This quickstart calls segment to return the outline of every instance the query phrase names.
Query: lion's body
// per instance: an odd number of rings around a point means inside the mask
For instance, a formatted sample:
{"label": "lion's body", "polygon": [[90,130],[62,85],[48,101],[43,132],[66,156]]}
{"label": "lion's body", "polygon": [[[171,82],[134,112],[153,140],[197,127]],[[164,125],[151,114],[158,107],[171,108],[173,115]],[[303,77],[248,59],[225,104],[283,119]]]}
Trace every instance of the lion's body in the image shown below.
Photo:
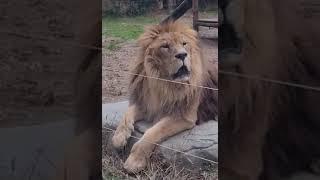
{"label": "lion's body", "polygon": [[[237,23],[237,19],[245,19],[242,23],[235,25],[235,32],[242,41],[241,54],[225,56],[232,59],[223,59],[224,63],[233,62],[233,67],[226,66],[220,70],[241,74],[292,83],[293,85],[281,84],[259,80],[220,74],[219,85],[220,90],[219,95],[223,100],[219,104],[219,116],[220,120],[219,131],[224,133],[219,133],[219,151],[223,154],[219,158],[220,164],[222,168],[230,169],[239,175],[234,178],[239,180],[241,175],[246,179],[257,180],[259,176],[263,179],[276,179],[282,176],[288,176],[298,171],[306,170],[314,160],[320,157],[319,131],[320,127],[320,115],[317,104],[320,100],[320,92],[301,87],[296,88],[294,84],[302,84],[307,86],[320,87],[319,64],[315,63],[318,59],[320,54],[311,45],[319,44],[320,36],[316,34],[314,28],[320,31],[319,22],[314,16],[312,21],[308,21],[301,16],[302,9],[297,1],[278,1],[274,0],[264,1],[249,0],[247,1],[237,0],[226,1],[226,3],[237,2],[241,9],[232,23]],[[234,12],[231,7],[229,12]]]}
{"label": "lion's body", "polygon": [[139,120],[153,121],[154,125],[146,131],[142,138],[134,145],[128,158],[124,166],[129,172],[136,172],[141,170],[146,166],[146,162],[154,149],[154,143],[158,143],[171,136],[195,126],[196,122],[210,120],[214,120],[217,115],[218,92],[217,89],[218,78],[217,69],[217,64],[207,62],[202,57],[198,42],[197,33],[189,27],[177,22],[153,26],[146,30],[144,34],[139,38],[140,51],[136,60],[132,64],[132,74],[129,84],[129,107],[123,119],[120,123],[113,138],[113,143],[115,147],[124,147],[133,130],[133,124]]}
{"label": "lion's body", "polygon": [[[130,104],[138,104],[139,108],[145,113],[144,120],[156,121],[165,116],[172,115],[178,116],[192,109],[189,107],[196,103],[200,102],[199,108],[192,110],[198,110],[198,115],[196,120],[201,121],[213,120],[217,113],[217,105],[218,91],[212,89],[217,89],[218,76],[217,71],[217,64],[212,63],[208,66],[205,66],[201,63],[198,64],[204,72],[200,73],[202,77],[196,78],[202,81],[191,83],[198,86],[208,87],[208,89],[182,84],[177,84],[173,82],[169,82],[156,79],[150,79],[145,76],[148,76],[143,66],[144,58],[142,50],[140,58],[138,58],[138,62],[133,64],[134,67],[132,71],[135,74],[143,75],[144,76],[133,75],[131,76],[131,80],[129,85],[130,95]],[[200,54],[195,54],[194,58],[198,61],[203,61]]]}

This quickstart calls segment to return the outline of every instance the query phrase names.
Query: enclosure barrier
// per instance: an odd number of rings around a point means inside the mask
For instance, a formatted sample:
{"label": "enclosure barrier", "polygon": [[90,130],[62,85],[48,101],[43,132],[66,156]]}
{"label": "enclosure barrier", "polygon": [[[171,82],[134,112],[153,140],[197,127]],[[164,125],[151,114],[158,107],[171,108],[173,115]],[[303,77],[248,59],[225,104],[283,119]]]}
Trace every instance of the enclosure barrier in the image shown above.
{"label": "enclosure barrier", "polygon": [[[320,91],[320,87],[308,86],[309,85],[300,84],[289,82],[277,80],[265,78],[262,78],[258,76],[254,76],[246,74],[240,73],[231,72],[219,70],[219,74],[223,74],[228,76],[244,78],[250,80],[257,80],[261,82],[276,84],[296,88],[300,88],[306,90]],[[49,38],[48,36],[44,37],[27,34],[19,32],[15,32],[3,31],[0,30],[0,33],[6,34],[10,36],[13,36],[26,39],[34,40],[49,41],[53,41],[70,46],[84,48],[92,50],[97,50],[102,51],[104,47],[98,47],[86,44],[82,44],[74,41],[68,41],[55,38]],[[161,81],[166,81],[169,83],[177,83],[185,85],[194,86],[200,88],[210,89],[210,90],[214,91],[218,91],[218,89],[203,86],[192,84],[188,84],[169,80],[153,77],[148,76],[140,74],[136,74],[120,70],[122,72],[126,74],[135,75],[137,75],[143,77]],[[180,153],[200,159],[211,163],[218,164],[218,162],[198,156],[184,152],[168,147],[156,143],[152,143],[153,144],[157,146],[161,147]],[[108,128],[106,129],[110,132],[114,132],[116,130]],[[133,136],[130,137],[137,139],[141,139],[140,138]],[[109,71],[113,71],[115,70],[109,69],[106,70]],[[151,142],[146,141],[147,143],[151,143]]]}

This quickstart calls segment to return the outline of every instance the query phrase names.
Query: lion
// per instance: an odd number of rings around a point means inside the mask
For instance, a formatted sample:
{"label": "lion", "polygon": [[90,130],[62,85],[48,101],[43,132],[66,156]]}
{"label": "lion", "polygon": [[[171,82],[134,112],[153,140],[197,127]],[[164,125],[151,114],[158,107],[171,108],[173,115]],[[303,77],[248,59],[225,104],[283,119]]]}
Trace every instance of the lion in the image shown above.
{"label": "lion", "polygon": [[[177,21],[148,27],[138,40],[140,48],[138,58],[132,63],[132,74],[129,84],[129,107],[122,120],[119,124],[112,139],[114,147],[119,148],[124,147],[134,128],[134,123],[140,120],[151,121],[155,123],[151,128],[147,130],[139,141],[134,144],[124,166],[127,171],[135,173],[140,171],[145,168],[152,152],[155,147],[154,143],[159,143],[167,138],[185,130],[193,128],[197,122],[209,120],[213,120],[217,114],[218,93],[215,89],[217,88],[218,78],[217,72],[218,68],[216,63],[209,62],[202,58],[201,51],[199,45],[197,32],[186,25]],[[196,86],[204,86],[209,88],[201,88]],[[153,78],[141,77],[146,76]]]}
{"label": "lion", "polygon": [[219,11],[222,16],[219,29],[219,120],[219,151],[221,155],[219,159],[219,165],[220,179],[236,179],[255,180],[260,179],[269,180],[280,179],[289,177],[297,172],[309,169],[313,162],[320,158],[320,145],[319,141],[320,115],[317,105],[320,99],[320,93],[314,88],[310,88],[293,84],[299,84],[316,87],[320,85],[320,67],[318,62],[320,55],[312,45],[319,44],[320,37],[316,32],[320,31],[319,16],[310,15],[310,11],[304,7],[308,2],[311,4],[311,0],[303,4],[298,0],[291,1],[287,0],[282,1],[270,0],[265,1],[249,0],[220,0],[219,5]]}

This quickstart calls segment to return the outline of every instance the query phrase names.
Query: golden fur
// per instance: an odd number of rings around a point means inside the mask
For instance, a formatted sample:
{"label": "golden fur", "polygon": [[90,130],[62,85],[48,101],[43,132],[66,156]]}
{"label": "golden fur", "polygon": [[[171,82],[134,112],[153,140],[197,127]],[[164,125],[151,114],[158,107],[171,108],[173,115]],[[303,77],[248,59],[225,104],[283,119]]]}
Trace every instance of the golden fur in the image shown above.
{"label": "golden fur", "polygon": [[[219,81],[219,97],[223,99],[219,104],[219,115],[220,121],[219,132],[219,151],[223,154],[219,158],[219,167],[223,178],[236,179],[256,180],[260,178],[265,179],[278,179],[280,175],[290,175],[294,172],[305,169],[315,158],[320,158],[320,146],[316,137],[320,135],[319,131],[320,125],[319,121],[320,115],[314,106],[320,99],[320,93],[290,86],[264,82],[257,80],[231,76],[221,73]],[[224,64],[232,63],[232,67],[228,66],[220,66],[221,72],[230,71],[242,74],[283,81],[315,86],[319,86],[319,66],[315,63],[319,54],[310,47],[308,49],[305,42],[316,42],[317,37],[311,28],[306,31],[306,27],[320,28],[315,17],[312,24],[297,14],[299,8],[298,1],[281,1],[270,0],[266,1],[248,0],[231,0],[237,3],[237,8],[241,9],[232,23],[238,23],[234,26],[237,34],[243,42],[241,54],[235,55],[225,55],[226,59],[221,60]],[[237,18],[244,20],[237,22]]]}
{"label": "golden fur", "polygon": [[[196,86],[205,86],[212,88],[217,88],[217,64],[207,62],[202,58],[198,43],[197,33],[182,23],[176,22],[162,25],[156,25],[151,27],[146,30],[139,40],[139,44],[141,48],[137,60],[133,63],[132,72],[141,75],[189,84],[196,85],[192,86],[165,81],[134,75],[131,78],[129,88],[130,93],[129,106],[128,110],[119,125],[113,138],[113,143],[115,147],[123,147],[126,143],[133,130],[133,123],[139,120],[153,121],[155,125],[146,131],[141,140],[134,145],[128,158],[124,166],[129,172],[136,172],[141,170],[146,166],[146,162],[154,148],[153,143],[159,143],[168,137],[193,127],[197,121],[214,119],[217,112],[217,92],[210,89],[204,89]],[[181,74],[178,74],[183,66],[186,70]],[[147,144],[144,140],[151,142]],[[185,55],[182,59],[180,55]],[[185,72],[189,70],[189,74]]]}

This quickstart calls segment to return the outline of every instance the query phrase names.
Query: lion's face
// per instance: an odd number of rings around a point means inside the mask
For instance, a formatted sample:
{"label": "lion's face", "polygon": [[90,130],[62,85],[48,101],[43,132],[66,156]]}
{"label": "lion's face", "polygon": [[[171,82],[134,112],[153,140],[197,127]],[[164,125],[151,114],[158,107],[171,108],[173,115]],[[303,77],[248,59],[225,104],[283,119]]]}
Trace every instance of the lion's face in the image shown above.
{"label": "lion's face", "polygon": [[187,38],[182,35],[175,32],[171,32],[167,33],[163,33],[151,43],[148,49],[153,57],[148,59],[145,63],[147,66],[151,66],[155,68],[160,72],[159,77],[162,78],[178,81],[184,81],[188,82],[190,77],[191,71],[192,71],[190,57],[191,53],[191,49],[188,43]]}
{"label": "lion's face", "polygon": [[198,59],[194,57],[196,51],[198,51],[198,47],[196,41],[196,34],[191,28],[183,26],[185,25],[175,23],[171,25],[157,26],[153,27],[144,33],[140,39],[140,44],[144,49],[145,54],[144,63],[145,68],[147,75],[160,78],[177,81],[181,82],[190,83],[192,78],[199,70],[201,64],[200,59],[196,60],[192,59]]}

